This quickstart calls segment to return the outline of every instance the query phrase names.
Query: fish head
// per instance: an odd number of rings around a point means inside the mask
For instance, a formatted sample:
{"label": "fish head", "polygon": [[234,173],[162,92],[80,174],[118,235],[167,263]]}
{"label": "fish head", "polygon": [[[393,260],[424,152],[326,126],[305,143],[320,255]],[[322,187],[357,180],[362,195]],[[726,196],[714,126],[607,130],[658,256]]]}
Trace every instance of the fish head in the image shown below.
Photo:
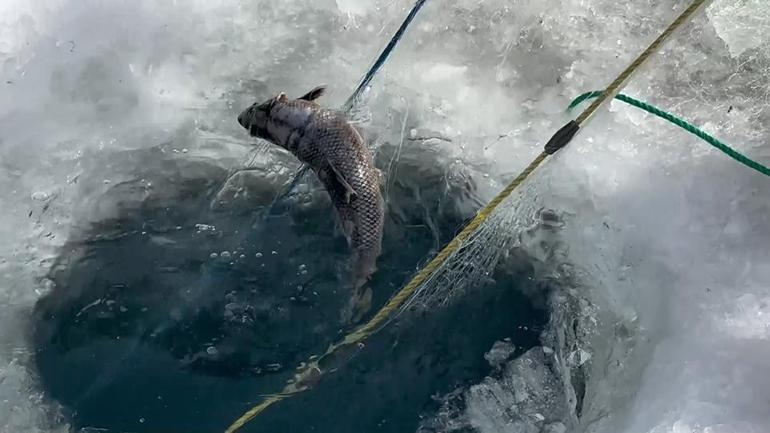
{"label": "fish head", "polygon": [[285,93],[281,93],[277,96],[269,99],[267,101],[255,103],[240,113],[237,119],[239,124],[248,131],[251,136],[264,139],[273,142],[276,140],[269,131],[268,124],[271,117],[271,113],[278,104],[288,101]]}

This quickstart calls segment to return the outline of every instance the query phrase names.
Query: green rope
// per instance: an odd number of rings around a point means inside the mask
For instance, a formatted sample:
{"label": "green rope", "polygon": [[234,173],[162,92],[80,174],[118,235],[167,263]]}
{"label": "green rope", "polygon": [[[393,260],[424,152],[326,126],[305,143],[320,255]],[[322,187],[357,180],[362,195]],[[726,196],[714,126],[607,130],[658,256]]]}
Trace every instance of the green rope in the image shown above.
{"label": "green rope", "polygon": [[[666,120],[695,135],[713,146],[737,161],[765,175],[770,176],[770,169],[740,153],[697,127],[682,119],[676,116],[647,103],[635,99],[623,94],[617,94],[615,98]],[[572,109],[587,99],[599,97],[604,93],[601,91],[593,91],[584,93],[573,100],[569,106],[568,111]]]}

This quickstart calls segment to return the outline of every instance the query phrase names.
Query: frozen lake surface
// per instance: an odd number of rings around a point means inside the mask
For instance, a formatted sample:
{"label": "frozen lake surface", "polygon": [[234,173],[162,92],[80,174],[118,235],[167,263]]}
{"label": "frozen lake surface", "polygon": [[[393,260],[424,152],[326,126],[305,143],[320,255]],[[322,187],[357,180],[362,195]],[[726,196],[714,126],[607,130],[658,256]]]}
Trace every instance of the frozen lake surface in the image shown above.
{"label": "frozen lake surface", "polygon": [[[244,107],[284,91],[295,97],[324,82],[330,89],[322,104],[340,106],[412,5],[407,1],[136,1],[6,0],[0,4],[0,205],[0,432],[132,431],[219,431],[266,393],[277,392],[299,362],[340,337],[337,315],[344,300],[337,290],[348,251],[336,230],[328,197],[315,185],[307,185],[267,218],[264,209],[297,166],[290,156],[249,139],[234,119]],[[246,429],[301,431],[760,433],[770,431],[770,189],[770,180],[740,165],[688,134],[624,104],[612,103],[566,148],[537,171],[507,209],[511,223],[494,236],[512,241],[496,269],[443,306],[406,313],[375,337],[357,359],[309,393],[272,408]],[[368,92],[360,126],[387,177],[383,189],[389,203],[383,254],[374,282],[376,307],[382,304],[484,204],[538,154],[545,140],[571,116],[563,110],[576,95],[606,86],[690,2],[686,1],[429,0]],[[762,163],[770,164],[770,12],[762,0],[715,0],[630,82],[623,92],[678,114]]]}

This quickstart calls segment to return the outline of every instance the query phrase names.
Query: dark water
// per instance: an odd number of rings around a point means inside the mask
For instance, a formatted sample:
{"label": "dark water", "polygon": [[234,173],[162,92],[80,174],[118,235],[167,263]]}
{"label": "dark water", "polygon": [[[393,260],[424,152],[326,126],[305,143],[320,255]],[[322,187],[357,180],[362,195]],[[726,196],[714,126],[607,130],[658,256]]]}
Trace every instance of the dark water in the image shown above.
{"label": "dark water", "polygon": [[[129,182],[116,186],[103,199],[120,205],[119,215],[90,226],[67,244],[51,274],[55,289],[38,303],[33,316],[37,369],[48,396],[62,404],[75,428],[91,427],[130,432],[220,432],[265,394],[279,391],[298,363],[340,338],[339,312],[348,297],[343,288],[348,254],[344,239],[336,232],[332,211],[323,191],[314,191],[288,204],[265,220],[261,208],[276,191],[245,186],[245,195],[222,206],[210,206],[227,173],[202,161],[168,160],[153,151],[130,155],[140,180],[153,182],[153,191],[133,200],[144,183]],[[450,307],[422,316],[408,315],[371,339],[361,354],[310,392],[276,405],[246,427],[243,431],[326,432],[414,432],[421,415],[430,415],[438,406],[431,397],[480,380],[490,370],[482,355],[498,340],[509,336],[518,347],[532,347],[546,316],[519,292],[529,275],[506,276],[468,295]],[[372,282],[376,309],[409,278],[430,253],[449,240],[472,210],[462,182],[448,178],[439,164],[427,164],[428,155],[406,152],[393,168],[401,175],[388,185],[389,210],[380,269]],[[251,173],[255,185],[268,173],[267,169]]]}

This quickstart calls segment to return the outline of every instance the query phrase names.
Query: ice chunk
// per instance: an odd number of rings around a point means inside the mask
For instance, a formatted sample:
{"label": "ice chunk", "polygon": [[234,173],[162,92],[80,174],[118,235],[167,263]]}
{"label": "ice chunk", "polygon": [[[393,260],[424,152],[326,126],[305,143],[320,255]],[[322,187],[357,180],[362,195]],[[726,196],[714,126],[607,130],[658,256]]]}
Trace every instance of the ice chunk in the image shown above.
{"label": "ice chunk", "polygon": [[560,376],[541,347],[535,347],[507,365],[499,379],[487,378],[480,384],[471,387],[467,395],[467,412],[470,423],[479,433],[540,433],[547,424],[563,423],[568,417],[569,411]]}
{"label": "ice chunk", "polygon": [[732,56],[737,57],[749,50],[765,46],[770,40],[770,11],[763,0],[724,0],[716,2],[708,8],[708,15],[720,38],[724,40],[727,45]]}
{"label": "ice chunk", "polygon": [[491,366],[496,368],[509,359],[511,355],[515,352],[516,348],[511,342],[507,341],[496,341],[491,350],[484,355],[484,358],[489,362]]}

